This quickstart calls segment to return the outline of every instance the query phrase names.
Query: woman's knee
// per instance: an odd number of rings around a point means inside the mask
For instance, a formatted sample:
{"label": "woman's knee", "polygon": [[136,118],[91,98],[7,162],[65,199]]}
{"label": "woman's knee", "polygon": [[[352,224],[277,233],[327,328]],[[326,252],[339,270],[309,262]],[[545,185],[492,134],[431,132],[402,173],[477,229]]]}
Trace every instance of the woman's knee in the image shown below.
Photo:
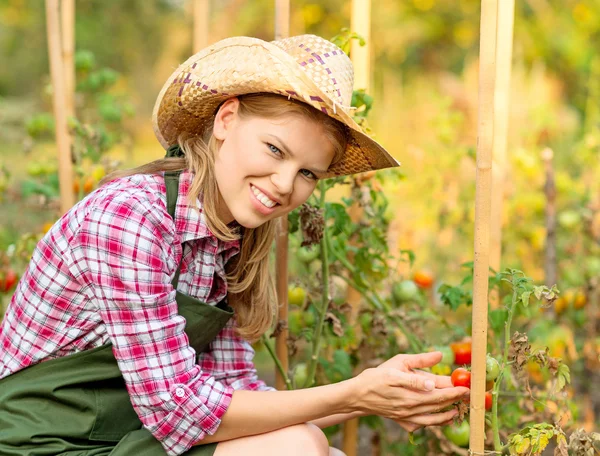
{"label": "woman's knee", "polygon": [[242,454],[250,456],[258,455],[263,456],[330,456],[330,451],[328,439],[319,427],[309,423],[305,423],[258,435],[250,436],[223,442],[218,445],[214,456],[229,456]]}
{"label": "woman's knee", "polygon": [[327,438],[320,428],[310,423],[303,424],[286,428],[281,430],[287,435],[282,435],[283,440],[293,443],[294,449],[303,449],[307,455],[329,456],[329,443]]}

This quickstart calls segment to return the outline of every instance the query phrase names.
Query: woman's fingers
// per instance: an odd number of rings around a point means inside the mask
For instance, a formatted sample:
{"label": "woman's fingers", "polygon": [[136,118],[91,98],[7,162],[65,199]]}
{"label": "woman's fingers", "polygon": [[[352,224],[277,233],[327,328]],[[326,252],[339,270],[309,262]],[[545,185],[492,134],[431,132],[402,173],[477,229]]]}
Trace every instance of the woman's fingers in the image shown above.
{"label": "woman's fingers", "polygon": [[441,361],[442,357],[442,353],[438,351],[433,352],[417,354],[404,355],[403,360],[405,366],[409,369],[419,369],[431,367],[437,364]]}
{"label": "woman's fingers", "polygon": [[412,373],[403,372],[396,369],[385,369],[386,375],[388,375],[390,386],[402,387],[417,391],[433,391],[435,388],[435,382],[430,378]]}
{"label": "woman's fingers", "polygon": [[404,429],[408,432],[413,432],[423,427],[424,426],[414,424],[407,421],[401,420],[397,420],[396,422]]}
{"label": "woman's fingers", "polygon": [[422,427],[423,426],[432,426],[443,425],[449,422],[456,416],[458,412],[454,409],[449,411],[440,413],[424,414],[412,416],[409,418],[405,418],[401,420],[404,425],[410,425]]}
{"label": "woman's fingers", "polygon": [[428,372],[420,370],[415,370],[414,373],[424,376],[431,379],[435,382],[437,388],[448,388],[453,386],[451,380],[451,376],[446,376],[438,375]]}
{"label": "woman's fingers", "polygon": [[437,413],[444,411],[453,405],[456,401],[456,399],[451,399],[449,400],[441,401],[435,404],[429,404],[419,405],[414,407],[410,409],[408,417],[426,414]]}

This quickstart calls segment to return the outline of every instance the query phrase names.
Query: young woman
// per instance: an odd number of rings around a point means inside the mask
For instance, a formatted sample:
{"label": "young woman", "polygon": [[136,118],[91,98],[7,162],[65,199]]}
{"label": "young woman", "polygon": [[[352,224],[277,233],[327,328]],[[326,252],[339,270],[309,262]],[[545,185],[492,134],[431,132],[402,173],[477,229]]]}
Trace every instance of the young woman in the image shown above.
{"label": "young woman", "polygon": [[65,214],[40,242],[8,308],[0,334],[0,454],[5,455],[260,455],[315,455],[342,454],[330,447],[320,429],[360,415],[374,414],[394,419],[407,430],[449,422],[456,411],[441,411],[466,394],[468,389],[452,387],[448,378],[426,374],[417,370],[440,362],[441,354],[400,355],[345,382],[297,391],[274,391],[257,378],[250,344],[269,328],[277,311],[268,262],[276,218],[284,216],[307,200],[319,179],[398,165],[384,149],[361,132],[348,113],[352,90],[352,66],[345,54],[331,43],[315,36],[305,35],[269,43],[245,37],[223,40],[192,56],[168,80],[158,98],[153,119],[156,134],[168,157],[114,176]]}

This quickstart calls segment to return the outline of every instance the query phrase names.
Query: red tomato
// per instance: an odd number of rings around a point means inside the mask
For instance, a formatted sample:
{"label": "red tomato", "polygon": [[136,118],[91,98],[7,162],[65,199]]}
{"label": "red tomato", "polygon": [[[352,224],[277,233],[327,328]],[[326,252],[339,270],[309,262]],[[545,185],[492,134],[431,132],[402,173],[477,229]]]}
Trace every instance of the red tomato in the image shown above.
{"label": "red tomato", "polygon": [[465,387],[470,388],[471,378],[471,372],[463,368],[458,368],[453,371],[451,375],[451,379],[452,385],[456,387],[461,386]]}
{"label": "red tomato", "polygon": [[434,278],[432,274],[428,271],[424,270],[420,270],[415,272],[413,276],[413,280],[419,287],[423,289],[427,289],[431,287],[434,282]]}
{"label": "red tomato", "polygon": [[488,391],[485,395],[485,410],[490,410],[492,407],[492,393]]}
{"label": "red tomato", "polygon": [[18,276],[17,275],[12,269],[8,269],[8,270],[4,275],[4,276],[3,280],[0,280],[0,292],[7,292],[9,291],[14,287],[18,280]]}
{"label": "red tomato", "polygon": [[471,342],[469,341],[467,342],[458,342],[450,344],[450,346],[455,355],[455,365],[471,365]]}

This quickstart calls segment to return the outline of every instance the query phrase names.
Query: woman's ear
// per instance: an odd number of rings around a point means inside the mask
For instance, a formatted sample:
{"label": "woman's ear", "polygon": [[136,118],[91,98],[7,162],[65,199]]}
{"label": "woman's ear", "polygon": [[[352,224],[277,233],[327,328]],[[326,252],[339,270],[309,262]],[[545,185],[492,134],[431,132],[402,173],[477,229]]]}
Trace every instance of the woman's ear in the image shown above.
{"label": "woman's ear", "polygon": [[226,139],[227,133],[231,128],[233,123],[236,119],[239,106],[239,102],[238,98],[230,98],[221,104],[215,117],[213,129],[213,136],[217,139],[222,141]]}

